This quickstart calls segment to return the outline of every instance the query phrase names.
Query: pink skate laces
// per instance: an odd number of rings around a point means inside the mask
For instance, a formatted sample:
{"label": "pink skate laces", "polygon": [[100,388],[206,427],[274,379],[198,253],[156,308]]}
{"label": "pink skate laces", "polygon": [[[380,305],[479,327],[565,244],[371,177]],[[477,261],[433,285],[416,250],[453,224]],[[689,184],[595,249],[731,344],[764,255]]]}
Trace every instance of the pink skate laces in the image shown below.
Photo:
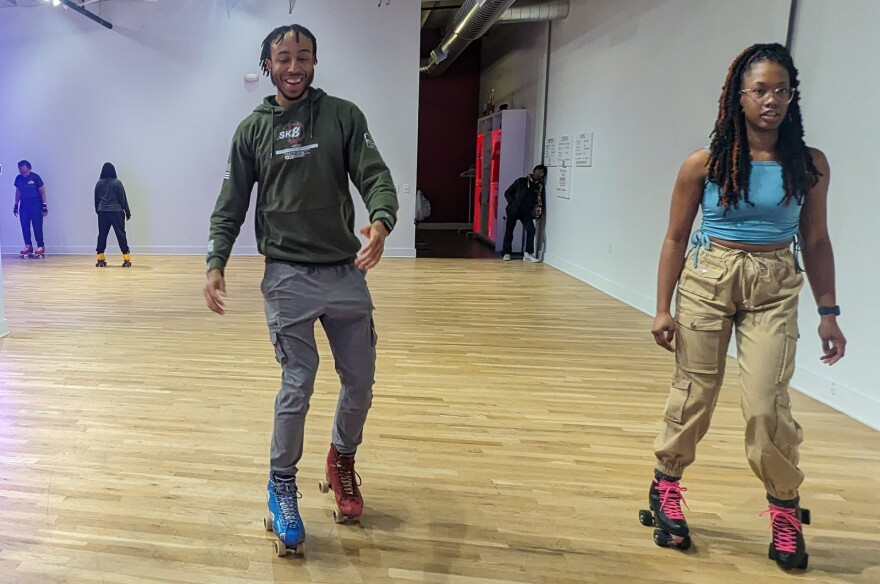
{"label": "pink skate laces", "polygon": [[778,551],[788,553],[795,553],[797,544],[797,533],[802,531],[801,521],[797,518],[797,509],[781,507],[770,503],[769,508],[758,515],[763,516],[770,514],[773,537],[773,545]]}
{"label": "pink skate laces", "polygon": [[659,480],[655,477],[656,490],[662,495],[660,509],[669,519],[676,520],[682,520],[685,518],[680,505],[683,502],[687,508],[686,502],[681,492],[688,490],[679,486],[678,481],[672,482],[662,479]]}
{"label": "pink skate laces", "polygon": [[336,462],[336,466],[343,493],[347,496],[352,497],[357,497],[357,489],[361,483],[361,479],[354,469],[354,457],[339,455]]}

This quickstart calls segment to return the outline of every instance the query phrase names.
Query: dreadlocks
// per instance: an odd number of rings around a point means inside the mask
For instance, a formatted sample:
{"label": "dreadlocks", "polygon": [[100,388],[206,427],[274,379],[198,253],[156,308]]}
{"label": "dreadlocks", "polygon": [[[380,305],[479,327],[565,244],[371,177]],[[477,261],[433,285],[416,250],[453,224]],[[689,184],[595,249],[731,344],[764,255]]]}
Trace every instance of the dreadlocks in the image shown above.
{"label": "dreadlocks", "polygon": [[299,42],[301,34],[312,41],[313,49],[313,56],[317,59],[317,42],[315,36],[306,28],[297,24],[280,26],[274,30],[263,40],[260,61],[260,65],[264,75],[269,77],[270,71],[266,61],[271,58],[270,46],[279,43],[286,34],[293,33],[297,42]]}
{"label": "dreadlocks", "polygon": [[[729,69],[719,102],[719,112],[712,135],[708,168],[708,180],[720,187],[719,205],[726,208],[737,207],[741,198],[749,205],[749,183],[751,167],[751,157],[746,133],[745,118],[739,101],[744,77],[756,63],[767,61],[775,63],[787,69],[792,89],[798,88],[797,70],[788,51],[778,43],[752,45],[735,58]],[[804,133],[798,93],[795,90],[786,118],[780,126],[777,150],[781,162],[785,195],[780,203],[787,204],[793,198],[801,205],[807,191],[817,183],[821,174],[816,168],[803,139]]]}

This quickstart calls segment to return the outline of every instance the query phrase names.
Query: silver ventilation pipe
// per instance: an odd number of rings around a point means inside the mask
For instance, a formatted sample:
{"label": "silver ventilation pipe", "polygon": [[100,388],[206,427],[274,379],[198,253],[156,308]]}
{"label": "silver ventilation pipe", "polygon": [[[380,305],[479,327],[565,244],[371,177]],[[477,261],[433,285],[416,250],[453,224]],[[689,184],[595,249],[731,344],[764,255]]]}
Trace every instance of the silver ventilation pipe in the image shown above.
{"label": "silver ventilation pipe", "polygon": [[498,24],[528,23],[535,22],[543,22],[568,18],[570,8],[570,0],[519,0],[515,5],[504,12],[498,20]]}
{"label": "silver ventilation pipe", "polygon": [[570,0],[520,0],[511,8],[515,0],[465,0],[454,19],[451,28],[438,47],[433,50],[425,65],[420,68],[420,73],[424,75],[439,75],[449,67],[473,41],[479,39],[496,23],[511,24],[515,23],[542,22],[567,18],[570,8]]}
{"label": "silver ventilation pipe", "polygon": [[420,68],[420,73],[427,75],[437,75],[445,71],[452,62],[474,41],[483,36],[500,17],[504,11],[510,7],[514,0],[466,0],[461,7],[455,17],[450,31],[432,52],[427,65]]}

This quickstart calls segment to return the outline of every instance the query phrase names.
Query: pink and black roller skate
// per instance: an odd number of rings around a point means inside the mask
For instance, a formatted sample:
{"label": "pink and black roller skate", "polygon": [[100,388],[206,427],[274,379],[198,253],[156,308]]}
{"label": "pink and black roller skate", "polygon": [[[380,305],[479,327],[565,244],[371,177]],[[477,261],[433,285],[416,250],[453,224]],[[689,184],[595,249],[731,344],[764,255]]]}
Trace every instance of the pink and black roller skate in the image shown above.
{"label": "pink and black roller skate", "polygon": [[808,565],[808,557],[803,536],[803,525],[811,524],[810,510],[799,508],[799,498],[788,500],[780,500],[768,495],[769,508],[760,515],[770,515],[771,519],[772,537],[768,555],[769,559],[776,561],[778,566],[784,570],[801,569],[806,569]]}
{"label": "pink and black roller skate", "polygon": [[656,527],[653,534],[654,542],[661,547],[673,547],[683,550],[691,548],[691,539],[689,535],[689,528],[680,504],[685,503],[682,492],[687,490],[679,485],[680,477],[672,477],[656,471],[649,490],[649,500],[650,510],[640,510],[639,515],[640,524],[649,527]]}

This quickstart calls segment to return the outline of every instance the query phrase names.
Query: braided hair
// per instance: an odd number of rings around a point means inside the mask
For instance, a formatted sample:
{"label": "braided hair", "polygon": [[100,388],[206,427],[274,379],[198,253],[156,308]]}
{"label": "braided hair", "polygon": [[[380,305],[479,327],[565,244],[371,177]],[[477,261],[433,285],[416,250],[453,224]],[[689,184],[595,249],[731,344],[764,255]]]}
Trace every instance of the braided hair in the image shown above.
{"label": "braided hair", "polygon": [[[741,91],[744,77],[756,63],[768,61],[779,65],[788,71],[791,89],[798,88],[797,70],[788,51],[778,43],[752,45],[735,58],[730,67],[719,102],[719,113],[711,136],[710,157],[708,164],[708,181],[718,185],[720,193],[718,204],[726,209],[736,208],[742,198],[749,206],[749,183],[751,167],[751,156],[747,136],[745,119],[740,102]],[[795,91],[786,116],[779,128],[777,150],[782,168],[785,195],[780,204],[788,204],[793,198],[801,205],[806,194],[818,181],[821,174],[816,168],[803,137],[804,133],[798,92]]]}
{"label": "braided hair", "polygon": [[267,62],[271,57],[270,47],[274,44],[278,44],[288,33],[293,33],[297,42],[299,42],[301,34],[312,41],[314,59],[317,59],[317,42],[315,37],[306,27],[296,24],[279,27],[270,32],[264,40],[262,46],[260,61],[260,66],[265,76],[270,76],[270,70]]}

